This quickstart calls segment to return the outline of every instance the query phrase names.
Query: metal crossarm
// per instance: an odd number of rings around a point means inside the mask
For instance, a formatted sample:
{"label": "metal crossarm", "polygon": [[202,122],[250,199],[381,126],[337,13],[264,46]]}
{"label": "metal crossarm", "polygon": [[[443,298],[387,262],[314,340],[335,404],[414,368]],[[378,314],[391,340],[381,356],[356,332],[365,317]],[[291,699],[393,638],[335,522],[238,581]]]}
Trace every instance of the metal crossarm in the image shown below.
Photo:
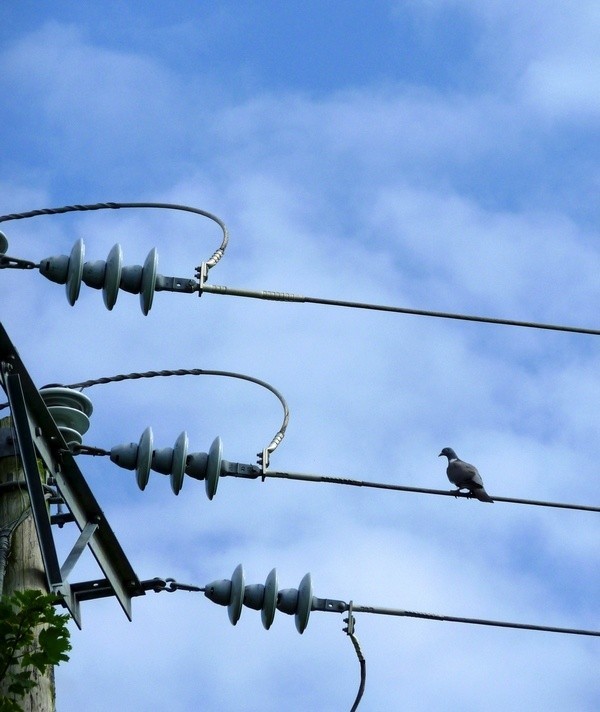
{"label": "metal crossarm", "polygon": [[[86,545],[90,548],[109,584],[128,618],[131,619],[131,598],[146,593],[110,526],[49,411],[2,325],[0,323],[0,357],[2,384],[8,396],[26,477],[49,589],[62,595],[64,602],[77,624],[81,625],[76,584],[72,588],[66,579]],[[64,564],[62,572],[58,560],[38,467],[38,458],[42,460],[47,471],[52,474],[61,497],[82,533]]]}

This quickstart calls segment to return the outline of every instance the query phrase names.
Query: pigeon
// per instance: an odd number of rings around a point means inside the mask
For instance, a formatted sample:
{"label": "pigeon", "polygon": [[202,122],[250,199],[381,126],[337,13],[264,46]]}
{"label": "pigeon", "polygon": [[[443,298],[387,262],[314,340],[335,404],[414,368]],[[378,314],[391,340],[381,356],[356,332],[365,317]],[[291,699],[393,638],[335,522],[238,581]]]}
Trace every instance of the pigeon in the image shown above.
{"label": "pigeon", "polygon": [[459,459],[452,448],[446,447],[441,452],[439,456],[444,456],[448,458],[447,474],[449,481],[459,488],[455,491],[457,493],[464,489],[469,490],[470,494],[483,502],[488,502],[493,503],[493,499],[487,494],[483,485],[482,479],[476,467]]}

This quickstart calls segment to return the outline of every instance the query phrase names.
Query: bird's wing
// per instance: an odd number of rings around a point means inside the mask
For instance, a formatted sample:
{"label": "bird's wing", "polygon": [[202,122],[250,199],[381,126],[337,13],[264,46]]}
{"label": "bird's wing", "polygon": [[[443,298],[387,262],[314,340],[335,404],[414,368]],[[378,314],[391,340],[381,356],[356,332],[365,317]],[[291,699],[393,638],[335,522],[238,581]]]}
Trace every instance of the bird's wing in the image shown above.
{"label": "bird's wing", "polygon": [[463,476],[464,480],[469,480],[473,482],[473,483],[482,487],[483,483],[480,474],[475,466],[465,462],[459,461],[460,470]]}
{"label": "bird's wing", "polygon": [[447,475],[449,480],[454,484],[459,487],[465,486],[465,483],[470,481],[471,475],[467,472],[465,470],[463,466],[465,464],[458,460],[456,461],[450,462],[447,468]]}

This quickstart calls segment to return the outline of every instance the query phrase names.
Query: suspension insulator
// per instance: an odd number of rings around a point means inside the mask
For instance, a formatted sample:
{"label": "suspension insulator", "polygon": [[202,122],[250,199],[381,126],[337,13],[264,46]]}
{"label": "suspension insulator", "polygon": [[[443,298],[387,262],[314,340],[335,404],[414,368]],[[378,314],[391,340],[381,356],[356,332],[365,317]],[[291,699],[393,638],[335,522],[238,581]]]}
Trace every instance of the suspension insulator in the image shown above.
{"label": "suspension insulator", "polygon": [[63,255],[45,258],[40,263],[39,272],[48,279],[59,284],[65,284],[68,302],[72,307],[78,299],[82,282],[95,289],[102,289],[104,304],[111,311],[117,300],[119,289],[140,295],[140,303],[143,314],[147,315],[151,308],[158,277],[158,255],[155,247],[151,249],[143,265],[123,266],[122,250],[119,244],[114,245],[105,261],[100,260],[84,263],[85,248],[83,240],[79,239],[73,247],[69,257]]}
{"label": "suspension insulator", "polygon": [[122,444],[113,447],[110,452],[110,457],[113,462],[123,468],[136,471],[137,484],[141,490],[145,489],[149,479],[150,469],[169,476],[172,490],[176,496],[182,488],[185,474],[199,480],[204,480],[207,497],[212,500],[217,490],[220,475],[224,466],[222,455],[222,442],[220,437],[215,438],[208,453],[188,453],[188,437],[185,431],[180,434],[173,448],[153,449],[153,435],[152,428],[148,426],[137,443]]}
{"label": "suspension insulator", "polygon": [[302,634],[307,627],[313,603],[312,583],[310,573],[306,574],[301,581],[298,589],[285,589],[278,592],[278,581],[276,569],[272,569],[267,578],[264,585],[258,584],[244,586],[244,572],[241,564],[235,569],[231,580],[218,580],[207,585],[204,590],[206,598],[222,606],[227,606],[230,620],[234,626],[240,618],[242,605],[261,611],[262,623],[266,630],[271,627],[277,609],[287,614],[295,616],[295,622],[298,632]]}

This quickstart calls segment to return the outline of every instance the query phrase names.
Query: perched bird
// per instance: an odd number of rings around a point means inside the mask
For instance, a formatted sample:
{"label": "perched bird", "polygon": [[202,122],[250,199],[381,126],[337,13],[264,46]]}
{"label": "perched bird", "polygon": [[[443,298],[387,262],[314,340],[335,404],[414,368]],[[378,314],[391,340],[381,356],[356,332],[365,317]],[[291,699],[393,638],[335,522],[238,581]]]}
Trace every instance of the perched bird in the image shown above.
{"label": "perched bird", "polygon": [[486,502],[493,502],[493,500],[487,493],[483,485],[482,479],[476,467],[459,459],[452,448],[446,447],[441,452],[439,456],[444,456],[448,458],[447,475],[450,482],[457,486],[457,493],[466,488],[471,494],[481,501]]}

